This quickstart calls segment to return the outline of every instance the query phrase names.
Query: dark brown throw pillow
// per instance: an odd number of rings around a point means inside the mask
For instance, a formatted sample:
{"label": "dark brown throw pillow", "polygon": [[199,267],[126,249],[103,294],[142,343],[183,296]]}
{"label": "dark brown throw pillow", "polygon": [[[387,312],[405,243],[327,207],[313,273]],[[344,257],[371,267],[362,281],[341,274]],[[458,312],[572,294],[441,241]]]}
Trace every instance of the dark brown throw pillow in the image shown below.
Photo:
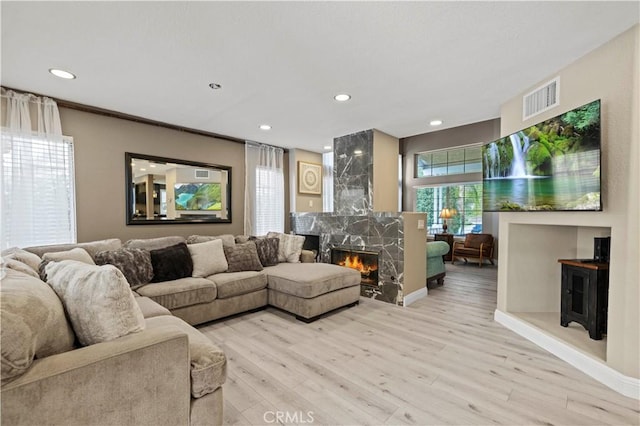
{"label": "dark brown throw pillow", "polygon": [[263,268],[257,253],[256,244],[252,241],[242,244],[237,244],[233,247],[225,246],[223,247],[228,264],[228,268],[226,272],[257,271],[261,271]]}
{"label": "dark brown throw pillow", "polygon": [[184,242],[168,247],[150,251],[151,261],[153,268],[153,278],[151,282],[160,282],[169,281],[192,276],[193,268],[193,264],[189,249]]}
{"label": "dark brown throw pillow", "polygon": [[278,259],[279,239],[277,238],[258,238],[251,240],[255,243],[259,259],[263,267],[273,266],[279,263]]}
{"label": "dark brown throw pillow", "polygon": [[101,265],[110,264],[116,266],[122,272],[132,289],[136,289],[150,282],[154,276],[150,252],[146,249],[130,248],[123,248],[115,250],[97,252],[94,260],[97,265]]}

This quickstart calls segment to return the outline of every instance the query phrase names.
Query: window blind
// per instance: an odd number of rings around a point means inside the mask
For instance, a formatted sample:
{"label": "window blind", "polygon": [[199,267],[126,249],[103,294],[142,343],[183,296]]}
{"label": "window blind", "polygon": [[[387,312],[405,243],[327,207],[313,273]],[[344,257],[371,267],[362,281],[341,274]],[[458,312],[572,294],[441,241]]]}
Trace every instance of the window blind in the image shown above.
{"label": "window blind", "polygon": [[256,190],[255,235],[264,235],[271,231],[276,232],[284,232],[284,178],[282,169],[271,169],[259,166],[256,171]]}
{"label": "window blind", "polygon": [[1,248],[76,242],[75,194],[73,144],[72,138],[61,136],[43,136],[39,134],[21,134],[3,128],[1,137],[2,151],[1,171],[2,189],[0,198],[1,222]]}

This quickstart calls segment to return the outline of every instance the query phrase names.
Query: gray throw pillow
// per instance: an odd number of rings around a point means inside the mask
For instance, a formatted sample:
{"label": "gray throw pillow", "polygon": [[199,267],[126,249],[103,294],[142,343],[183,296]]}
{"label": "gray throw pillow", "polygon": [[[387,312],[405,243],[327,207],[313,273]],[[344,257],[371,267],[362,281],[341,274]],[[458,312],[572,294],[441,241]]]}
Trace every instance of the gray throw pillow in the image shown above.
{"label": "gray throw pillow", "polygon": [[150,282],[153,277],[153,268],[149,251],[145,249],[127,248],[122,248],[117,250],[103,251],[96,253],[95,258],[95,264],[100,265],[111,264],[118,268],[124,275],[132,289],[135,289]]}
{"label": "gray throw pillow", "polygon": [[257,271],[261,271],[263,268],[257,253],[256,244],[252,241],[242,244],[237,244],[233,247],[224,247],[225,256],[226,256],[228,264],[228,268],[226,272]]}
{"label": "gray throw pillow", "polygon": [[278,259],[279,243],[279,238],[257,238],[251,240],[255,243],[259,259],[263,267],[273,266],[279,263]]}

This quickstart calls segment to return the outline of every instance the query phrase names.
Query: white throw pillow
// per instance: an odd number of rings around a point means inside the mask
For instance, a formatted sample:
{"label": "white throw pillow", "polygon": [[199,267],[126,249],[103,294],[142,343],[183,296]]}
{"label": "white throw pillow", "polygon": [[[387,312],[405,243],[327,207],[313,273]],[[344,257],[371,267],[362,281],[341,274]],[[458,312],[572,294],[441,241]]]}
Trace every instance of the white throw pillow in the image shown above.
{"label": "white throw pillow", "polygon": [[228,265],[223,248],[223,239],[217,239],[205,242],[187,245],[193,261],[193,277],[207,277],[216,273],[224,272],[228,269]]}
{"label": "white throw pillow", "polygon": [[144,317],[122,272],[112,265],[95,266],[72,260],[65,260],[58,262],[51,262],[46,265],[47,282],[54,290],[62,302],[68,315],[79,342],[84,346],[112,340],[125,335],[143,330],[145,326]]}
{"label": "white throw pillow", "polygon": [[302,248],[305,240],[305,236],[303,236],[273,232],[268,232],[267,238],[279,238],[278,258],[279,262],[299,263],[300,259],[300,256],[302,252]]}

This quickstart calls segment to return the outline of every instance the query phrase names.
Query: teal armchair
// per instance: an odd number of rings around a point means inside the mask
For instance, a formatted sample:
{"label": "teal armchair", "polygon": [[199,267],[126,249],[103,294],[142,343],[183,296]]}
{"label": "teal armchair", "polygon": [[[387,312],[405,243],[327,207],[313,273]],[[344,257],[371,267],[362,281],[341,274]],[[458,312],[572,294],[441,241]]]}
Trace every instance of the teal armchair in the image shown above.
{"label": "teal armchair", "polygon": [[434,241],[432,242],[427,242],[427,283],[435,280],[439,285],[443,285],[445,276],[446,274],[443,256],[449,252],[450,248],[447,242],[443,241]]}

